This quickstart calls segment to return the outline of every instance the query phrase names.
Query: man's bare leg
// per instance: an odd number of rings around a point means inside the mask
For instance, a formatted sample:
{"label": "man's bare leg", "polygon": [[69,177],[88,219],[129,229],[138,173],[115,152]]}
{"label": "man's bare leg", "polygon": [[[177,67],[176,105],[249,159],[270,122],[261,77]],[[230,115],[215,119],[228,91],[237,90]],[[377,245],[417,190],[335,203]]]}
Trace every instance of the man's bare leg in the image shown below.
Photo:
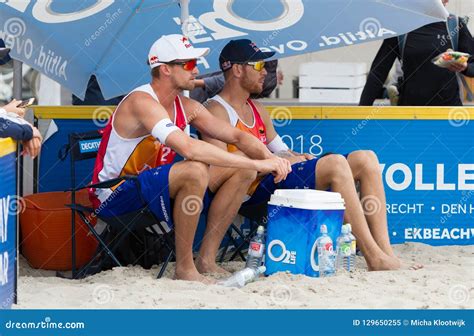
{"label": "man's bare leg", "polygon": [[[369,150],[361,150],[350,153],[347,159],[352,171],[355,180],[360,182],[360,189],[363,209],[372,235],[379,246],[386,254],[399,260],[394,253],[390,242],[388,229],[386,207],[386,200],[381,171],[378,159],[375,153]],[[405,264],[403,268],[417,269],[424,268],[422,264],[417,263],[415,264]]]}
{"label": "man's bare leg", "polygon": [[202,207],[202,200],[208,184],[209,178],[208,166],[200,162],[188,161],[185,161],[174,164],[170,171],[169,180],[170,197],[174,199],[173,218],[175,225],[176,264],[175,277],[176,279],[192,281],[198,281],[206,283],[210,283],[211,281],[199,273],[194,263],[192,247],[197,226]]}
{"label": "man's bare leg", "polygon": [[209,209],[206,229],[201,246],[199,255],[196,261],[196,266],[200,273],[229,273],[215,263],[218,250],[222,240],[232,221],[235,218],[249,187],[256,177],[256,172],[251,170],[226,168],[211,166],[209,187],[212,192],[217,191]]}
{"label": "man's bare leg", "polygon": [[382,175],[377,157],[374,152],[370,151],[361,150],[350,153],[347,159],[352,171],[353,176],[356,181],[360,181],[360,191],[364,213],[373,237],[381,249],[390,256],[395,257],[393,250],[390,243],[388,230],[386,208],[386,200],[385,193],[382,181]]}
{"label": "man's bare leg", "polygon": [[346,208],[345,213],[345,221],[352,223],[354,234],[355,235],[367,262],[369,271],[398,269],[400,267],[398,260],[385,254],[373,238],[366,220],[355,188],[352,173],[347,160],[341,155],[336,155],[332,154],[324,157],[318,160],[316,167],[316,173],[317,179],[316,183],[317,189],[324,190],[330,187],[332,191],[339,192],[344,199]]}

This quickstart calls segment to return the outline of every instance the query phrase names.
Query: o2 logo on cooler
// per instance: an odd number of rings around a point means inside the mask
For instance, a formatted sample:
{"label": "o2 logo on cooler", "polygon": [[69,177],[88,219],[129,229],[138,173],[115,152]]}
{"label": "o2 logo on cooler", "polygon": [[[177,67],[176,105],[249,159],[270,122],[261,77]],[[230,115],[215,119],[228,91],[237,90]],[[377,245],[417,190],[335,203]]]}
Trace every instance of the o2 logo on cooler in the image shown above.
{"label": "o2 logo on cooler", "polygon": [[[268,257],[272,260],[276,262],[281,262],[287,264],[296,264],[296,251],[288,251],[286,248],[285,244],[280,240],[272,240],[268,246]],[[274,246],[279,246],[282,250],[281,254],[279,256],[275,256],[272,251],[272,250]]]}

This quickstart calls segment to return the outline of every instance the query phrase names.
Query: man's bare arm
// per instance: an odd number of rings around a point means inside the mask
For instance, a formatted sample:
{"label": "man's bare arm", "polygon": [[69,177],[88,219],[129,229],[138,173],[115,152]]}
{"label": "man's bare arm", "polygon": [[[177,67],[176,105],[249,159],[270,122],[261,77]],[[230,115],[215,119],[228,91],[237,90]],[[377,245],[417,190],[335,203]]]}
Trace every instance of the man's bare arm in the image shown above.
{"label": "man's bare arm", "polygon": [[[278,135],[277,131],[276,131],[272,121],[269,113],[261,103],[255,100],[254,102],[265,125],[267,132],[267,137],[268,143],[272,142]],[[273,154],[288,159],[292,164],[314,158],[313,156],[309,154],[299,153],[289,149],[288,150],[276,153]]]}
{"label": "man's bare arm", "polygon": [[[205,142],[191,138],[178,128],[167,136],[165,144],[187,159],[191,160],[200,161],[209,164],[218,166],[239,168],[256,170],[262,172],[270,173],[272,172],[278,174],[282,179],[285,178],[290,169],[283,160],[277,160],[273,159],[267,160],[252,160],[248,158],[232,154]],[[130,97],[132,106],[131,107],[135,116],[147,131],[151,133],[156,124],[164,119],[169,119],[167,112],[161,105],[152,98],[141,95],[136,97]]]}
{"label": "man's bare arm", "polygon": [[208,108],[214,110],[211,112],[200,104],[196,102],[200,107],[194,107],[200,110],[193,122],[193,125],[201,132],[206,139],[212,138],[220,140],[224,143],[234,145],[251,158],[258,159],[267,159],[272,157],[272,154],[264,144],[260,142],[257,138],[230,125],[229,121],[224,119],[227,114],[219,104],[214,102],[208,104]]}

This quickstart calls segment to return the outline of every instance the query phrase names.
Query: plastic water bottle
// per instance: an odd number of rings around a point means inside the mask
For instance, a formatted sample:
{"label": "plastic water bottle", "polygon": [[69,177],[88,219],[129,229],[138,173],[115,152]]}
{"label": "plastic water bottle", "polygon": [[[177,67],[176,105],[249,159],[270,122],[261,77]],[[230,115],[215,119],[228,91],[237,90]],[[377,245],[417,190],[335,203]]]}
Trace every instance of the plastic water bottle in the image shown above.
{"label": "plastic water bottle", "polygon": [[248,253],[245,267],[248,268],[256,269],[261,266],[264,255],[265,248],[264,231],[264,226],[259,226],[255,235],[250,242],[249,245]]}
{"label": "plastic water bottle", "polygon": [[342,227],[340,236],[337,239],[337,245],[336,266],[337,270],[344,269],[347,271],[352,271],[352,261],[351,263],[352,256],[351,245],[352,241],[348,233],[349,228],[344,224]]}
{"label": "plastic water bottle", "polygon": [[321,236],[316,240],[318,255],[319,277],[326,277],[333,276],[335,272],[335,261],[333,247],[333,243],[332,239],[328,236],[327,232],[327,227],[325,224],[321,224],[320,230]]}
{"label": "plastic water bottle", "polygon": [[265,272],[266,268],[265,266],[260,266],[255,269],[249,268],[245,268],[235,273],[227,279],[217,283],[221,285],[228,287],[233,287],[242,288],[248,283],[255,281],[259,276]]}
{"label": "plastic water bottle", "polygon": [[351,239],[351,270],[354,270],[355,268],[355,262],[357,254],[356,245],[356,239],[354,235],[352,233],[352,227],[350,223],[348,223],[344,225],[348,227],[348,234]]}

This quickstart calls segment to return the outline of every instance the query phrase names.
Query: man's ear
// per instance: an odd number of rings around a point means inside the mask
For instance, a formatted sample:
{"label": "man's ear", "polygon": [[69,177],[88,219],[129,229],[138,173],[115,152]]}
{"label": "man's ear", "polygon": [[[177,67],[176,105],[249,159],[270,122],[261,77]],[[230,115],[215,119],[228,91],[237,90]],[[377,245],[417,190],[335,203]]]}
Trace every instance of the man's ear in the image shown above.
{"label": "man's ear", "polygon": [[242,76],[243,70],[243,65],[239,64],[233,64],[231,69],[233,77],[238,78],[240,78]]}
{"label": "man's ear", "polygon": [[159,67],[161,68],[160,71],[161,71],[163,75],[168,76],[172,75],[171,74],[171,70],[169,65],[167,64],[163,64]]}

